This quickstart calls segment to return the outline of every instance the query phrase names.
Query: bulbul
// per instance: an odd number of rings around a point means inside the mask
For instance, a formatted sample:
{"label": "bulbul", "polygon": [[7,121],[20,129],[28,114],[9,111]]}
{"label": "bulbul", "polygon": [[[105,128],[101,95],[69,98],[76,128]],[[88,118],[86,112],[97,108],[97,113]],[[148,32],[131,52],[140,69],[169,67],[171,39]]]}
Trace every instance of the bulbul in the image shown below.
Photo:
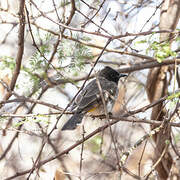
{"label": "bulbul", "polygon": [[[85,114],[89,112],[93,115],[93,112],[98,110],[103,113],[104,111],[104,107],[103,105],[102,94],[104,99],[107,106],[111,105],[111,109],[112,108],[112,104],[114,104],[114,100],[118,87],[118,82],[121,77],[128,76],[124,74],[121,74],[112,68],[108,66],[107,66],[99,72],[97,76],[97,80],[96,78],[89,83],[85,87],[76,98],[72,106],[72,110],[74,113],[72,117],[68,120],[62,128],[62,130],[72,130],[76,128],[78,124],[80,124]],[[98,81],[99,83],[99,85],[98,86]],[[98,87],[100,86],[101,88]]]}

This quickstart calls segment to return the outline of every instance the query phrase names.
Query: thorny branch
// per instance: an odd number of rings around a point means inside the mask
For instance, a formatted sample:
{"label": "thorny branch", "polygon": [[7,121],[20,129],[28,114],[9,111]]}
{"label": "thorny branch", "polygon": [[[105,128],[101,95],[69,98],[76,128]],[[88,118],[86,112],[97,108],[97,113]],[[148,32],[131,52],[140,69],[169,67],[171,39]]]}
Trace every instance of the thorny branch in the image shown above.
{"label": "thorny branch", "polygon": [[[135,120],[131,118],[129,120],[125,117],[127,116],[137,114],[138,112],[142,112],[142,109],[146,110],[153,107],[153,106],[157,105],[163,101],[165,101],[167,97],[167,96],[158,101],[148,105],[144,107],[134,111],[135,112],[128,113],[123,116],[119,118],[113,118],[112,116],[112,119],[116,119],[116,120],[108,122],[107,124],[98,128],[88,135],[84,137],[80,140],[63,151],[56,154],[51,157],[41,161],[36,165],[35,165],[30,169],[16,174],[6,179],[7,180],[12,179],[15,177],[17,177],[28,173],[35,170],[37,168],[39,168],[45,164],[57,158],[69,153],[72,150],[76,147],[80,145],[97,134],[97,133],[101,132],[107,128],[115,124],[120,121],[124,121],[123,120],[135,123],[136,122],[140,122],[151,123],[155,125],[159,125],[160,126],[153,131],[155,132],[150,132],[150,135],[145,135],[142,142],[147,138],[150,136],[152,136],[152,134],[157,133],[164,127],[164,123],[167,123],[167,121],[169,122],[170,121],[172,116],[177,112],[179,106],[177,105],[174,111],[169,118],[169,119],[162,124],[161,122],[157,122],[152,120]],[[168,125],[172,124],[173,125],[177,124],[180,128],[180,124],[179,126],[178,123],[169,123]],[[140,144],[139,142],[135,144],[135,148],[136,147]],[[124,155],[121,160],[121,162],[123,158],[123,165],[124,163]],[[124,170],[124,166],[120,167]],[[106,115],[104,115],[104,118],[106,118]],[[111,119],[111,115],[109,118]],[[127,158],[126,156],[125,160]],[[133,148],[134,150],[134,145]],[[130,151],[131,153],[131,150]]]}
{"label": "thorny branch", "polygon": [[[85,132],[80,140],[69,146],[63,150],[58,147],[62,139],[62,134],[59,130],[56,141],[53,135],[56,131],[61,118],[65,114],[73,114],[67,110],[68,108],[85,85],[87,81],[96,76],[92,72],[97,64],[107,64],[118,67],[118,71],[122,73],[130,73],[141,70],[167,66],[171,72],[171,66],[176,68],[180,62],[179,58],[167,57],[160,63],[153,57],[148,55],[142,54],[131,47],[135,38],[158,34],[170,34],[179,35],[179,31],[166,29],[158,30],[154,30],[158,23],[154,24],[151,28],[142,32],[143,28],[149,23],[164,2],[162,1],[156,5],[155,9],[151,15],[143,25],[140,31],[135,33],[124,31],[115,35],[106,27],[103,26],[111,15],[112,9],[107,10],[100,23],[95,18],[103,11],[107,1],[103,0],[96,8],[93,3],[88,3],[84,0],[79,1],[90,9],[91,13],[87,14],[81,10],[74,0],[70,0],[64,5],[56,3],[56,1],[52,0],[53,10],[43,11],[36,1],[31,0],[29,5],[27,1],[25,7],[25,1],[21,0],[20,3],[18,16],[6,9],[0,7],[0,11],[9,14],[15,18],[15,21],[1,19],[1,23],[12,25],[12,29],[7,34],[3,41],[5,44],[9,35],[16,26],[19,25],[18,40],[18,48],[16,58],[16,64],[11,81],[9,86],[4,86],[3,80],[0,82],[7,91],[3,100],[0,101],[0,107],[13,104],[18,104],[17,108],[11,113],[0,113],[1,118],[7,117],[9,121],[5,128],[0,128],[3,131],[14,131],[15,133],[1,154],[0,159],[5,159],[6,155],[10,152],[15,141],[22,132],[32,137],[36,137],[42,140],[42,144],[39,148],[38,154],[33,158],[33,163],[32,167],[26,170],[16,171],[14,175],[10,175],[7,179],[13,179],[28,174],[26,178],[32,178],[34,171],[37,170],[37,174],[43,165],[57,158],[63,167],[63,173],[69,170],[62,162],[65,155],[78,146],[82,145],[79,164],[80,174],[76,176],[82,179],[84,161],[83,156],[85,149],[85,141],[93,137],[108,128],[110,128],[110,135],[115,148],[116,159],[119,168],[115,167],[114,170],[120,169],[136,179],[141,179],[142,172],[139,164],[139,174],[133,173],[125,167],[120,167],[119,153],[120,149],[118,140],[111,127],[119,122],[129,122],[132,124],[148,124],[159,127],[163,124],[155,119],[145,118],[140,118],[135,116],[148,110],[166,101],[169,96],[165,96],[147,105],[135,110],[128,111],[122,116],[115,117],[107,113],[105,108],[105,114],[89,117],[101,119],[107,119],[108,123],[102,126],[85,136]],[[36,50],[47,63],[47,65],[44,71],[50,83],[42,87],[41,85],[37,88],[43,88],[38,98],[33,96],[34,90],[28,96],[20,95],[16,92],[15,87],[22,66],[22,62],[24,51],[24,33],[26,24],[28,25],[33,44]],[[92,67],[87,76],[79,77],[64,78],[60,70],[56,68],[53,61],[56,60],[57,51],[63,40],[67,40],[90,48],[102,50],[93,56],[93,60],[86,60],[84,64]],[[66,107],[62,108],[54,104],[54,102],[48,103],[41,99],[42,95],[50,88],[53,88],[59,85],[66,85],[68,82],[73,84],[85,80],[78,92]],[[38,121],[34,123],[38,127],[41,134],[26,130],[25,123],[25,118],[35,118],[39,116],[51,117],[49,116],[58,116],[48,132]],[[34,27],[39,31],[47,32],[51,34],[55,40],[51,52],[48,56],[41,51],[33,29]],[[133,59],[131,62],[122,61],[107,61],[99,59],[105,54],[111,53],[118,55],[127,55]],[[143,1],[138,1],[138,4],[134,4],[124,12],[125,15],[121,14],[126,20],[129,15],[137,9],[148,6],[149,2]],[[106,43],[93,43],[90,41],[85,41],[80,38],[73,37],[76,32],[79,35],[87,35],[92,37],[105,39]],[[55,111],[47,113],[33,113],[33,109],[38,103]],[[38,18],[43,18],[52,23],[59,28],[44,27],[38,23]],[[165,146],[162,154],[152,166],[151,171],[144,177],[148,178],[162,159],[167,150]],[[49,157],[42,159],[46,143],[53,149],[53,154]],[[85,20],[81,26],[73,26],[75,15],[81,15]],[[117,40],[122,43],[124,48],[117,48],[107,47],[112,41],[113,43]],[[54,81],[48,74],[53,70],[60,75],[60,79]],[[16,128],[11,127],[12,119],[19,119],[22,124]],[[167,126],[179,128],[179,123],[171,121]],[[171,141],[172,147],[177,156],[179,156],[177,145],[173,146],[173,142]],[[179,73],[177,68],[175,82],[179,83]],[[91,23],[97,30],[94,31],[87,28]],[[117,20],[118,15],[122,12],[117,12],[113,20]],[[22,112],[17,111],[22,107],[27,110]],[[67,17],[66,6],[70,9],[69,13]],[[32,9],[36,9],[39,14],[34,14]],[[147,153],[145,147],[141,157]],[[71,179],[71,173],[66,173],[69,179]],[[51,13],[54,13],[56,18],[51,18]],[[142,61],[138,63],[136,61],[138,58]],[[105,142],[102,140],[101,149]],[[124,1],[123,5],[130,2]],[[131,38],[126,43],[125,39]],[[25,11],[27,23],[25,22]],[[177,108],[175,113],[179,114]],[[150,136],[145,135],[146,139]],[[134,145],[140,144],[139,141]],[[176,54],[180,51],[177,49]],[[61,68],[67,67],[62,65]],[[16,19],[19,18],[19,23]],[[55,145],[58,141],[58,146]],[[63,15],[60,15],[61,11]],[[139,163],[141,163],[142,158]]]}

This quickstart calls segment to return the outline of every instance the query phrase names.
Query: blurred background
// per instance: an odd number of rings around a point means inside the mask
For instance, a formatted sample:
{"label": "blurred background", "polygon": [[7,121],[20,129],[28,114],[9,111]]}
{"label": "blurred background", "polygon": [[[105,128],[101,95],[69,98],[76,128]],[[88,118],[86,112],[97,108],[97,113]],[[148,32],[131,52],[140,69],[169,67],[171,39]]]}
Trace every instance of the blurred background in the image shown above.
{"label": "blurred background", "polygon": [[[180,41],[179,34],[180,0],[151,1],[147,0],[106,0],[98,1],[90,0],[86,1],[80,0],[0,0],[0,127],[0,179],[37,179],[48,180],[53,179],[57,180],[70,179],[120,179],[124,180],[139,179],[179,179],[180,170],[179,157],[179,130],[175,123],[172,129],[169,125],[163,132],[153,137],[145,139],[130,155],[124,165],[125,168],[120,170],[120,157],[141,138],[166,119],[178,124],[179,120],[179,89],[180,85],[179,72],[179,61]],[[96,73],[107,65],[116,69],[120,72],[128,74],[128,77],[119,82],[119,94],[112,112],[120,120],[109,128],[95,132],[97,128],[107,124],[107,119],[86,116],[83,121],[83,125],[79,125],[77,129],[72,131],[60,131],[63,125],[71,115],[67,107],[86,79],[89,83]],[[144,107],[167,96],[164,100],[148,108]],[[79,144],[77,143],[93,132],[92,137]],[[121,119],[122,114],[128,114],[129,120]],[[97,60],[96,66],[89,77],[88,74]],[[110,43],[105,49],[105,44],[111,39]],[[150,123],[150,120],[154,120],[156,124]]]}

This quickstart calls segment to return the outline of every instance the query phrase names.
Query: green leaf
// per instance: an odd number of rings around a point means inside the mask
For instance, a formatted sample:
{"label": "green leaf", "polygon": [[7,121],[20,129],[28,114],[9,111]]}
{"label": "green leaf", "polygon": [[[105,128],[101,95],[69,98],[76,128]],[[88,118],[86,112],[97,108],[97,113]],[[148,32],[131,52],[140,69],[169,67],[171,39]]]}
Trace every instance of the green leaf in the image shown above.
{"label": "green leaf", "polygon": [[102,137],[98,135],[96,136],[92,139],[91,138],[91,142],[90,140],[91,144],[92,152],[96,153],[99,152],[102,141]]}
{"label": "green leaf", "polygon": [[179,98],[180,96],[180,92],[176,92],[178,93],[174,93],[166,98],[168,99],[166,100],[174,100],[172,99]]}
{"label": "green leaf", "polygon": [[170,144],[170,141],[169,140],[165,140],[165,144],[168,144],[166,145]]}
{"label": "green leaf", "polygon": [[147,43],[147,40],[139,40],[141,41],[136,41],[135,44],[142,44]]}

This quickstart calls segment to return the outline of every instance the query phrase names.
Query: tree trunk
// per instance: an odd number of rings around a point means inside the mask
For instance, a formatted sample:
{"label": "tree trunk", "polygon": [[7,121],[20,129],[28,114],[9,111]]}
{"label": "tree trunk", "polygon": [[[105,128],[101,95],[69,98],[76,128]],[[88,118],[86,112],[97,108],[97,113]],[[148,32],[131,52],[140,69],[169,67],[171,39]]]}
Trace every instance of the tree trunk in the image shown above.
{"label": "tree trunk", "polygon": [[[167,80],[166,75],[167,77],[168,66],[163,66],[165,67],[151,69],[149,72],[147,82],[147,94],[150,102],[152,102],[159,99],[167,94]],[[177,24],[180,16],[180,0],[165,0],[162,6],[161,11],[159,29],[162,30],[175,30]],[[170,131],[171,131],[170,127],[161,132],[153,136],[153,138],[156,144],[154,162],[156,162],[159,158],[163,151],[166,145],[166,140],[170,138]],[[159,179],[164,180],[168,178],[172,164],[172,158],[169,152],[167,151],[164,156],[156,167],[159,177]],[[165,117],[167,112],[166,111],[164,107],[163,109],[163,104],[159,104],[152,109],[151,119],[154,120],[162,121]],[[167,39],[170,43],[173,36],[173,34],[167,34],[165,33],[160,35],[160,42],[166,41]],[[152,126],[152,129],[156,127]]]}

